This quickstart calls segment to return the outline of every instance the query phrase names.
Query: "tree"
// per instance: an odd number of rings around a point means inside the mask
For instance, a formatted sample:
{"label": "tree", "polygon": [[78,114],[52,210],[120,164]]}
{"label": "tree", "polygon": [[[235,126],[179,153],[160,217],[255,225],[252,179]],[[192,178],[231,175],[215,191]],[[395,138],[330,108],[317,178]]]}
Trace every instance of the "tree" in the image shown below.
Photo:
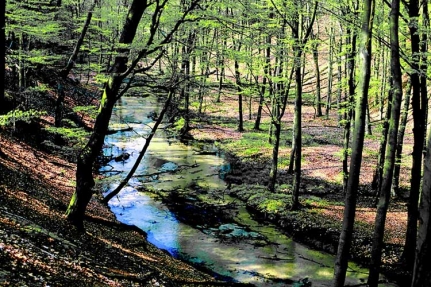
{"label": "tree", "polygon": [[431,130],[430,130],[424,163],[424,169],[423,184],[419,212],[419,227],[417,241],[417,246],[415,254],[415,259],[411,287],[424,287],[431,286],[431,260],[428,259],[431,257],[431,245],[430,247],[431,239],[430,240],[431,232]]}
{"label": "tree", "polygon": [[310,21],[303,35],[304,28],[303,17],[299,15],[299,10],[302,4],[300,0],[294,2],[296,14],[293,19],[289,24],[292,31],[293,41],[293,50],[295,62],[294,64],[295,68],[294,72],[295,78],[295,85],[296,89],[295,98],[294,127],[294,180],[293,185],[292,210],[299,208],[299,194],[301,178],[302,142],[302,88],[301,61],[303,50],[303,48],[308,41],[310,36],[317,12],[318,3],[316,0]]}
{"label": "tree", "polygon": [[[4,82],[5,76],[5,61],[6,51],[5,46],[6,42],[5,29],[5,17],[6,5],[6,1],[3,2],[5,3],[1,5],[1,10],[0,12],[2,16],[1,24],[2,36],[1,34],[3,44],[1,45],[2,49],[2,55],[0,60],[1,76],[2,81]],[[4,108],[5,98],[5,90],[4,88],[0,95],[0,106]],[[2,110],[0,110],[1,114]]]}
{"label": "tree", "polygon": [[[146,1],[134,0],[131,5],[119,39],[119,47],[111,71],[109,79],[105,85],[99,109],[98,115],[96,119],[93,131],[87,144],[80,153],[78,157],[76,176],[76,189],[72,197],[66,212],[67,218],[75,225],[79,228],[83,228],[83,221],[86,208],[91,199],[93,193],[92,189],[95,183],[93,177],[93,167],[97,157],[101,150],[108,127],[113,108],[119,97],[119,92],[122,87],[123,80],[132,73],[148,71],[157,61],[163,55],[163,45],[171,41],[173,35],[184,21],[189,13],[196,8],[199,0],[190,1],[185,12],[181,14],[176,21],[165,34],[166,36],[158,43],[155,42],[155,36],[168,1],[164,0],[146,3]],[[128,67],[130,45],[134,39],[142,16],[145,11],[150,12],[153,8],[150,19],[147,27],[150,33],[147,35],[145,45],[138,53]],[[142,58],[153,56],[155,58],[146,67],[134,70]]]}
{"label": "tree", "polygon": [[334,287],[339,287],[344,286],[350,249],[351,245],[355,217],[357,196],[362,159],[362,154],[364,142],[365,126],[366,107],[368,99],[368,91],[370,79],[371,65],[371,48],[372,30],[374,7],[374,0],[366,0],[363,7],[362,18],[360,57],[360,61],[359,65],[360,69],[360,78],[358,86],[358,94],[356,100],[354,129],[352,143],[352,152],[350,164],[350,174],[348,179],[345,199],[345,203],[342,228],[338,246],[334,272]]}
{"label": "tree", "polygon": [[400,0],[393,0],[391,5],[390,20],[390,40],[391,60],[390,64],[392,81],[392,100],[391,115],[389,120],[388,137],[384,164],[383,168],[382,181],[380,192],[380,196],[377,207],[371,254],[370,270],[368,280],[369,287],[377,287],[381,262],[381,257],[383,246],[383,240],[385,228],[386,217],[390,199],[394,168],[399,124],[402,99],[402,79],[400,59],[399,32],[399,22]]}
{"label": "tree", "polygon": [[[412,88],[412,93],[411,97],[412,101],[413,125],[413,135],[414,143],[412,155],[411,180],[409,200],[407,205],[408,209],[408,214],[406,238],[404,247],[403,258],[404,263],[411,269],[413,265],[417,233],[418,213],[418,205],[420,190],[422,170],[422,155],[424,146],[425,124],[426,120],[425,118],[427,107],[427,97],[425,93],[421,93],[420,62],[420,35],[418,19],[419,19],[419,0],[413,0],[408,2],[408,10],[410,18],[409,28],[411,48],[411,56],[410,63],[412,71],[410,75],[410,81]],[[426,83],[424,88],[426,89]]]}

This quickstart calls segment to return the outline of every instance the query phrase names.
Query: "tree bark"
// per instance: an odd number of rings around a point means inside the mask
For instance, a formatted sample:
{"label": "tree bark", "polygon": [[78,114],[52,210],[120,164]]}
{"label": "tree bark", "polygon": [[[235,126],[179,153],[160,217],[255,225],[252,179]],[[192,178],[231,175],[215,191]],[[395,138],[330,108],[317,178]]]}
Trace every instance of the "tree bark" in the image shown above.
{"label": "tree bark", "polygon": [[[5,28],[5,20],[6,2],[8,1],[4,1],[4,2],[0,7],[1,7],[1,11],[0,12],[2,16],[1,19],[1,36],[3,41],[1,42],[4,43],[0,45],[2,50],[2,54],[0,61],[0,68],[1,66],[0,76],[3,82],[4,82],[5,76],[5,64],[6,50],[5,45],[6,41]],[[0,108],[0,114],[5,111],[1,109],[4,108],[5,104],[5,87],[0,93]]]}
{"label": "tree bark", "polygon": [[[389,123],[391,116],[392,105],[393,97],[393,89],[391,88],[388,94],[388,101],[387,105],[386,114],[384,118],[382,133],[379,146],[378,157],[375,172],[374,170],[373,180],[371,185],[372,189],[376,190],[376,198],[378,198],[380,193],[382,180],[383,168],[384,164],[387,145],[388,134],[389,128]],[[391,84],[390,85],[392,88],[393,84],[392,76],[390,79]]]}
{"label": "tree bark", "polygon": [[410,75],[412,90],[412,102],[413,124],[413,135],[414,143],[412,155],[411,181],[409,198],[407,206],[408,211],[407,228],[406,237],[402,259],[406,267],[411,271],[414,264],[414,256],[416,247],[418,216],[418,206],[421,182],[422,166],[422,155],[424,146],[425,122],[424,114],[427,107],[421,97],[421,86],[419,74],[420,35],[418,29],[419,7],[418,0],[410,0],[408,9],[411,23],[409,25],[411,41],[411,50],[412,54],[411,65],[414,72]]}
{"label": "tree bark", "polygon": [[[299,208],[299,195],[301,179],[302,142],[302,85],[303,79],[301,75],[301,68],[303,47],[308,41],[310,36],[317,12],[318,2],[316,1],[313,8],[313,12],[306,31],[302,36],[301,32],[303,28],[303,21],[298,12],[298,19],[294,21],[291,25],[294,43],[293,45],[294,63],[294,71],[296,87],[295,99],[294,124],[294,142],[295,148],[293,149],[294,153],[294,169],[293,192],[291,209],[295,210]],[[295,1],[296,9],[300,9],[300,3]],[[301,35],[303,39],[299,39]]]}
{"label": "tree bark", "polygon": [[349,177],[348,162],[351,129],[353,114],[353,110],[355,91],[356,87],[355,82],[355,64],[357,36],[357,32],[354,30],[347,29],[347,35],[352,38],[348,38],[347,46],[351,46],[347,63],[348,77],[348,95],[346,100],[345,117],[344,133],[343,152],[342,167],[343,165],[343,193],[346,194],[347,190],[347,186]]}
{"label": "tree bark", "polygon": [[393,194],[400,196],[399,187],[399,180],[401,168],[401,164],[403,147],[403,141],[406,127],[408,118],[408,113],[410,104],[411,92],[411,85],[409,80],[407,85],[405,97],[404,101],[404,105],[400,121],[400,125],[398,134],[398,138],[396,152],[396,158],[394,170],[394,177],[392,187]]}
{"label": "tree bark", "polygon": [[419,210],[419,227],[417,239],[417,247],[415,253],[416,255],[414,265],[411,287],[427,287],[431,286],[431,245],[430,247],[431,239],[431,131],[428,137],[428,144],[426,150],[424,165],[424,170],[423,185]]}
{"label": "tree bark", "polygon": [[325,114],[326,118],[329,119],[329,113],[331,108],[332,100],[332,92],[333,72],[333,56],[335,37],[334,33],[334,29],[332,26],[330,29],[329,38],[330,42],[329,43],[328,74],[327,97],[327,100]]}
{"label": "tree bark", "polygon": [[394,168],[400,115],[402,100],[402,76],[401,72],[399,38],[398,34],[399,26],[399,22],[400,0],[392,0],[390,16],[390,38],[391,60],[390,65],[393,82],[392,89],[393,96],[391,114],[389,121],[388,139],[382,177],[382,182],[375,221],[375,225],[371,253],[370,269],[368,280],[369,287],[378,287],[378,282],[380,269],[386,218],[390,199]]}
{"label": "tree bark", "polygon": [[[235,79],[237,87],[238,97],[238,131],[240,132],[244,131],[243,124],[243,107],[242,92],[241,79],[241,75],[239,69],[239,63],[238,59],[235,59],[234,63],[235,71]],[[237,51],[239,52],[241,48],[240,44]]]}
{"label": "tree bark", "polygon": [[316,76],[316,86],[315,107],[315,116],[320,117],[324,114],[322,114],[321,93],[321,83],[320,70],[318,58],[318,47],[317,36],[313,34],[313,40],[315,41],[312,46],[312,53],[316,71],[315,70]]}
{"label": "tree bark", "polygon": [[346,194],[342,228],[339,241],[335,265],[334,276],[334,287],[339,287],[344,286],[353,231],[355,217],[357,196],[362,159],[362,154],[364,141],[366,108],[368,97],[371,67],[371,49],[372,27],[374,8],[374,1],[368,0],[364,2],[362,20],[360,62],[360,78],[358,88],[359,88],[355,110],[355,119],[352,146],[352,154],[350,164],[350,174],[348,180]]}

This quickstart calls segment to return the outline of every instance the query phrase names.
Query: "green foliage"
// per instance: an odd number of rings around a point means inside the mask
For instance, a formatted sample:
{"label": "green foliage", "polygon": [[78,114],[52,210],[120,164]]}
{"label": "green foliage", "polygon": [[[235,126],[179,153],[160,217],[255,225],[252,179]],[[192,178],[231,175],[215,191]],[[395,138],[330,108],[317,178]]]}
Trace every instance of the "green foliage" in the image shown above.
{"label": "green foliage", "polygon": [[173,124],[175,130],[178,132],[184,127],[185,123],[185,119],[182,117],[180,117],[174,124],[174,126]]}
{"label": "green foliage", "polygon": [[0,126],[6,126],[12,124],[17,121],[23,121],[29,123],[32,119],[37,119],[46,114],[46,112],[42,111],[31,110],[27,111],[16,110],[12,110],[5,115],[0,115]]}
{"label": "green foliage", "polygon": [[[322,208],[326,208],[331,206],[334,205],[334,202],[331,202],[325,199],[315,196],[309,196],[311,197],[307,197],[303,202],[304,205],[309,206]],[[341,203],[337,203],[337,205],[342,205]]]}
{"label": "green foliage", "polygon": [[45,130],[55,135],[59,135],[65,140],[72,145],[77,145],[79,149],[79,147],[83,147],[86,143],[89,132],[86,131],[82,128],[78,128],[56,127],[49,127]]}
{"label": "green foliage", "polygon": [[96,118],[98,114],[98,110],[96,107],[92,106],[77,106],[73,108],[73,111],[76,113],[82,113],[86,114],[92,118],[94,119]]}

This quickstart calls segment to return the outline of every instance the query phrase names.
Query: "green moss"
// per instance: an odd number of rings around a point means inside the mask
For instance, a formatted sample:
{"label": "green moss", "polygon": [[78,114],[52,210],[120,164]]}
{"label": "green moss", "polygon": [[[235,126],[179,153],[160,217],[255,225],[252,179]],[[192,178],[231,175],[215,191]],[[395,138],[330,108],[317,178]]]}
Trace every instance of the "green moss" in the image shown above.
{"label": "green moss", "polygon": [[259,209],[263,210],[264,211],[273,212],[277,213],[278,211],[283,209],[285,208],[285,204],[283,201],[274,199],[266,199],[260,204],[259,205]]}

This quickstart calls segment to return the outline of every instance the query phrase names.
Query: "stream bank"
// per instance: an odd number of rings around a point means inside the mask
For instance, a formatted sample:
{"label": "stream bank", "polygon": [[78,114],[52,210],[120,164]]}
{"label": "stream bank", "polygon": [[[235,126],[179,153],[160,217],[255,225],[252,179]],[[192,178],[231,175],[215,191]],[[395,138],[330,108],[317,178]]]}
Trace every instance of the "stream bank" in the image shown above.
{"label": "stream bank", "polygon": [[[176,257],[198,266],[213,270],[216,278],[233,282],[249,282],[258,286],[289,286],[304,280],[309,280],[318,286],[329,286],[332,279],[333,257],[305,247],[289,238],[267,221],[269,217],[256,219],[248,210],[256,210],[251,203],[255,202],[259,206],[267,207],[275,213],[282,213],[290,196],[287,192],[274,198],[267,194],[264,186],[243,184],[248,173],[242,174],[243,179],[238,180],[238,166],[224,161],[224,156],[214,144],[200,143],[198,148],[191,142],[185,145],[161,131],[154,137],[149,150],[132,181],[119,195],[108,203],[120,221],[138,226],[146,232],[151,242]],[[114,158],[126,153],[130,156],[122,161],[111,161],[107,167],[102,169],[105,175],[112,173],[108,180],[104,182],[105,191],[112,190],[120,178],[134,162],[134,158],[142,145],[142,123],[150,124],[145,116],[157,108],[156,104],[143,99],[128,98],[121,106],[121,113],[125,115],[135,134],[128,131],[108,137],[105,152]],[[348,284],[359,284],[366,279],[366,270],[352,264],[347,280]],[[309,224],[310,218],[304,217],[294,221],[298,228],[307,231],[301,224]],[[312,232],[307,235],[311,238],[324,235]],[[396,286],[384,280],[383,286]],[[238,200],[245,191],[248,195],[242,200]],[[334,229],[333,240],[337,233]],[[125,119],[118,116],[120,122]],[[253,180],[260,180],[254,175]],[[229,178],[236,175],[237,179]],[[228,185],[222,178],[228,180]]]}

